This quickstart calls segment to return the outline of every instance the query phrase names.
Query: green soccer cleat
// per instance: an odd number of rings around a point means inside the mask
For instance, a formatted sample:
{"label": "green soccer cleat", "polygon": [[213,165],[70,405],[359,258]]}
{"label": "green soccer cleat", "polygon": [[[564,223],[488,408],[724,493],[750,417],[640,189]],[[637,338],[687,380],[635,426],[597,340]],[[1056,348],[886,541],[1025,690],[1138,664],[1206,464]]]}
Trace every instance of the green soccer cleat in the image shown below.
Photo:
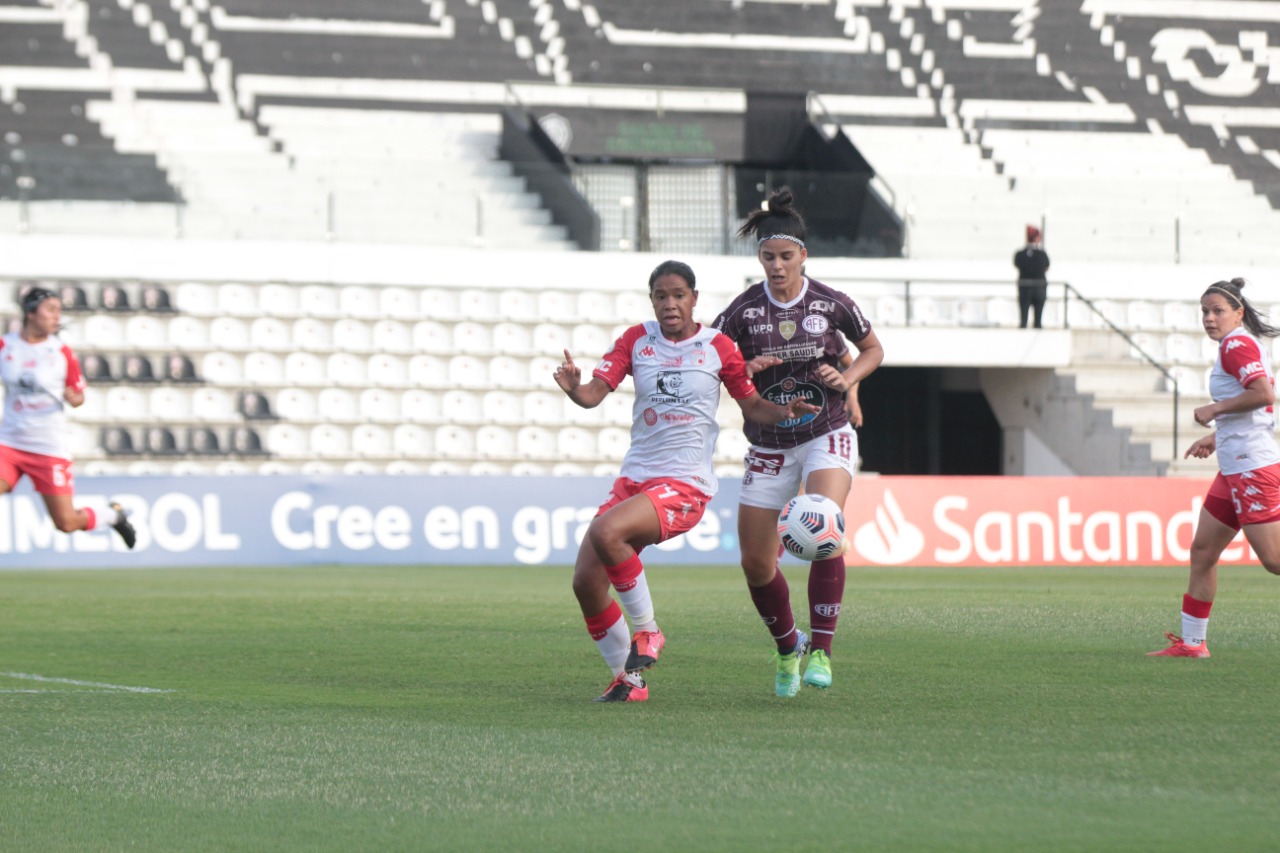
{"label": "green soccer cleat", "polygon": [[816,649],[810,655],[803,679],[804,683],[818,688],[825,689],[830,687],[832,683],[832,674],[830,660],[826,652],[821,649]]}
{"label": "green soccer cleat", "polygon": [[809,638],[804,632],[796,630],[797,640],[796,644],[789,653],[784,654],[775,650],[774,657],[776,664],[775,691],[777,696],[787,698],[794,697],[798,692],[801,686],[800,667],[800,661],[808,649],[809,643]]}

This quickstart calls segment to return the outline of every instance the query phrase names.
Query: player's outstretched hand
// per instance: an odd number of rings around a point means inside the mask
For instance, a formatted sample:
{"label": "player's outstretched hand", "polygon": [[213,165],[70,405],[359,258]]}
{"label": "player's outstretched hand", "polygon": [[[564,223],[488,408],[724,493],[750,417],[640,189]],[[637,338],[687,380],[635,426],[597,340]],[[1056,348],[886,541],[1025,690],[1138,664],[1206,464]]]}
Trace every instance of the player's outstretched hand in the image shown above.
{"label": "player's outstretched hand", "polygon": [[746,371],[748,378],[752,378],[756,374],[766,369],[783,363],[782,359],[775,356],[767,356],[761,355],[753,358],[746,362]]}
{"label": "player's outstretched hand", "polygon": [[794,398],[786,405],[790,418],[797,419],[809,414],[816,415],[822,410],[818,407],[809,403],[802,398]]}
{"label": "player's outstretched hand", "polygon": [[553,375],[558,386],[567,393],[571,392],[581,384],[581,372],[579,367],[575,365],[569,351],[565,348],[564,353],[565,360],[556,370]]}
{"label": "player's outstretched hand", "polygon": [[1184,455],[1184,458],[1193,458],[1202,459],[1207,458],[1215,452],[1216,448],[1216,434],[1210,434],[1199,439],[1190,446]]}
{"label": "player's outstretched hand", "polygon": [[816,373],[818,378],[827,387],[840,392],[847,391],[851,384],[846,380],[843,373],[831,365],[823,364],[818,367]]}

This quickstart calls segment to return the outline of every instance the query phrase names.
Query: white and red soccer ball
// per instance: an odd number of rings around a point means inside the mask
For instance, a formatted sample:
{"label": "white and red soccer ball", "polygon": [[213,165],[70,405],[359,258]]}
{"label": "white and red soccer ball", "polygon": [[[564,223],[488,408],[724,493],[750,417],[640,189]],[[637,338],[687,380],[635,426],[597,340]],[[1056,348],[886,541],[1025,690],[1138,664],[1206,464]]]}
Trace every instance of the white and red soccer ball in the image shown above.
{"label": "white and red soccer ball", "polygon": [[779,515],[778,531],[783,547],[792,555],[804,561],[824,560],[840,554],[844,547],[845,521],[840,508],[832,499],[816,494],[801,494],[788,502]]}

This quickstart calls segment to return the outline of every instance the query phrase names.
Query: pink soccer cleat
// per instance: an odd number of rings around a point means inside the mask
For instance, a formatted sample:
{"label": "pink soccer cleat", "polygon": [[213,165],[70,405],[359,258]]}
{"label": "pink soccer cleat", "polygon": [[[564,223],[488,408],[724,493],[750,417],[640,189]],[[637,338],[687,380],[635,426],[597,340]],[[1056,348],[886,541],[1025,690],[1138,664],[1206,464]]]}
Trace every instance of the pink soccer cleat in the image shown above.
{"label": "pink soccer cleat", "polygon": [[648,688],[644,680],[637,674],[624,672],[615,677],[605,692],[593,701],[600,702],[633,702],[646,701],[648,697]]}
{"label": "pink soccer cleat", "polygon": [[639,631],[633,636],[628,657],[625,666],[625,672],[633,673],[649,669],[657,662],[660,653],[665,644],[665,638],[661,631]]}
{"label": "pink soccer cleat", "polygon": [[1206,658],[1211,656],[1206,642],[1196,645],[1187,645],[1180,636],[1170,633],[1166,633],[1166,637],[1170,642],[1170,646],[1164,649],[1147,653],[1147,656],[1164,656],[1173,657]]}

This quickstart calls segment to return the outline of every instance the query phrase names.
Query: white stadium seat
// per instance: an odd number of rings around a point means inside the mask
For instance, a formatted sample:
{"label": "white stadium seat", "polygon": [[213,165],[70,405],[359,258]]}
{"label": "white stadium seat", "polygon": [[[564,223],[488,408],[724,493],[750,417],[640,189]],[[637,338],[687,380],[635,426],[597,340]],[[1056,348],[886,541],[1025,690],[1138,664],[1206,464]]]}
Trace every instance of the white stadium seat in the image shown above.
{"label": "white stadium seat", "polygon": [[217,285],[217,311],[224,316],[250,317],[259,315],[258,287],[245,283],[234,282]]}
{"label": "white stadium seat", "polygon": [[402,456],[415,459],[422,459],[430,456],[434,450],[433,431],[416,424],[402,424],[394,428],[392,435],[392,444],[394,452]]}
{"label": "white stadium seat", "polygon": [[315,395],[312,391],[302,388],[285,388],[278,392],[275,399],[274,411],[277,416],[287,421],[304,422],[316,421],[318,409]]}
{"label": "white stadium seat", "polygon": [[325,367],[325,374],[330,382],[346,386],[365,386],[368,381],[366,360],[359,356],[344,352],[336,352],[326,358]]}
{"label": "white stadium seat", "polygon": [[525,423],[534,424],[560,424],[563,420],[563,400],[566,396],[558,390],[554,393],[547,391],[536,391],[525,393],[522,408],[522,415]]}
{"label": "white stadium seat", "polygon": [[117,385],[106,390],[105,399],[105,408],[108,419],[120,421],[134,421],[140,419],[151,419],[146,399],[141,391],[136,387],[125,385]]}
{"label": "white stadium seat", "polygon": [[345,457],[350,454],[351,448],[350,436],[346,428],[330,424],[320,424],[311,428],[308,437],[311,452],[320,457],[327,458]]}
{"label": "white stadium seat", "polygon": [[221,385],[236,385],[242,380],[242,367],[240,359],[231,353],[216,351],[205,354],[201,361],[200,376],[209,382]]}
{"label": "white stadium seat", "polygon": [[332,330],[332,339],[334,348],[347,353],[366,353],[375,350],[374,338],[369,324],[357,319],[344,318],[334,322]]}
{"label": "white stadium seat", "polygon": [[[454,460],[462,458],[469,458],[474,455],[475,447],[475,439],[472,430],[453,424],[446,424],[436,429],[433,440],[436,454],[446,460]],[[460,474],[462,469],[458,468],[456,472]]]}
{"label": "white stadium seat", "polygon": [[292,323],[292,336],[293,346],[298,350],[321,353],[330,351],[332,347],[332,334],[331,327],[328,321],[312,318],[300,318]]}
{"label": "white stadium seat", "polygon": [[263,315],[287,319],[297,318],[303,315],[300,306],[300,290],[297,286],[279,283],[268,283],[259,288],[259,304],[260,310]]}
{"label": "white stadium seat", "polygon": [[[128,318],[125,324],[124,334],[131,347],[138,349],[161,349],[169,345],[167,323],[159,317],[148,314],[138,314]],[[177,345],[182,345],[184,341],[175,341]]]}
{"label": "white stadium seat", "polygon": [[490,387],[507,390],[521,389],[527,387],[529,374],[529,366],[527,361],[510,356],[497,355],[490,358],[487,363],[487,382]]}
{"label": "white stadium seat", "polygon": [[469,288],[458,293],[458,316],[464,320],[484,322],[489,322],[499,314],[499,299],[496,291],[473,288]]}
{"label": "white stadium seat", "polygon": [[476,454],[485,459],[510,459],[516,455],[516,437],[510,428],[504,426],[492,424],[487,424],[476,430],[475,439]]}
{"label": "white stadium seat", "polygon": [[441,416],[444,420],[470,424],[481,423],[483,418],[481,402],[478,395],[470,391],[454,389],[445,392],[440,399]]}
{"label": "white stadium seat", "polygon": [[264,443],[268,452],[274,455],[284,457],[301,457],[307,455],[309,450],[307,437],[308,433],[299,427],[292,424],[281,423],[271,425],[266,431],[264,438]]}
{"label": "white stadium seat", "polygon": [[583,364],[594,364],[602,356],[611,350],[615,339],[611,337],[605,329],[600,326],[585,323],[577,326],[573,329],[571,340],[570,351],[577,363],[579,358],[583,359]]}
{"label": "white stadium seat", "polygon": [[557,457],[556,439],[554,433],[548,428],[537,426],[526,426],[520,428],[516,435],[516,452],[523,459],[535,461],[555,461]]}
{"label": "white stadium seat", "polygon": [[354,428],[351,435],[351,441],[352,451],[359,457],[389,457],[393,454],[391,432],[385,427],[373,424],[361,424]]}
{"label": "white stadium seat", "polygon": [[286,355],[284,363],[285,381],[292,385],[315,386],[327,384],[325,363],[321,357],[311,352],[293,352]]}
{"label": "white stadium seat", "polygon": [[173,290],[173,307],[177,310],[187,314],[203,316],[212,316],[218,314],[217,296],[212,285],[204,283],[192,282],[185,282],[177,285]]}
{"label": "white stadium seat", "polygon": [[538,293],[536,307],[536,317],[558,323],[573,323],[581,321],[593,322],[591,317],[584,318],[579,315],[577,309],[577,300],[570,294],[563,291],[553,290],[548,290]]}
{"label": "white stadium seat", "polygon": [[402,394],[400,400],[400,408],[402,416],[407,420],[414,423],[440,423],[443,419],[441,401],[439,395],[433,392],[419,389],[411,389]]}
{"label": "white stadium seat", "polygon": [[372,328],[372,344],[375,349],[383,352],[396,353],[410,353],[414,352],[412,328],[405,321],[383,319],[375,323]]}
{"label": "white stadium seat", "polygon": [[496,317],[502,320],[527,323],[532,322],[539,318],[538,294],[534,290],[510,288],[500,291]]}
{"label": "white stadium seat", "polygon": [[342,287],[339,292],[339,310],[344,316],[360,319],[377,319],[380,315],[379,296],[375,288],[356,285],[347,285]]}
{"label": "white stadium seat", "polygon": [[317,395],[317,415],[320,420],[334,422],[352,422],[360,420],[361,415],[356,396],[346,388],[323,388]]}
{"label": "white stadium seat", "polygon": [[630,431],[617,427],[604,427],[597,433],[597,443],[599,455],[616,463],[621,461],[630,446]]}
{"label": "white stadium seat", "polygon": [[244,320],[237,317],[222,316],[211,320],[209,326],[209,338],[211,346],[217,349],[232,351],[243,351],[250,348],[249,324]]}
{"label": "white stadium seat", "polygon": [[168,320],[167,338],[186,352],[206,348],[209,343],[209,320],[203,317],[179,315]]}
{"label": "white stadium seat", "polygon": [[416,319],[420,316],[420,301],[413,291],[407,288],[391,286],[381,288],[378,299],[378,312],[381,317],[388,318],[402,322]]}
{"label": "white stadium seat", "polygon": [[556,436],[558,458],[565,460],[590,460],[596,457],[596,437],[594,432],[578,427],[569,426],[558,429]]}
{"label": "white stadium seat", "polygon": [[422,317],[435,321],[453,321],[462,319],[459,303],[459,296],[457,291],[438,288],[425,288],[421,293],[419,304],[419,312]]}
{"label": "white stadium seat", "polygon": [[525,422],[522,408],[522,402],[519,396],[513,392],[501,390],[492,390],[483,395],[481,404],[482,410],[482,419],[487,422],[497,424],[519,424]]}
{"label": "white stadium seat", "polygon": [[285,374],[282,360],[278,354],[267,352],[250,352],[244,358],[244,375],[247,383],[253,385],[266,385],[270,386],[284,384],[285,380]]}
{"label": "white stadium seat", "polygon": [[450,354],[454,352],[452,344],[452,336],[449,330],[442,324],[433,320],[424,320],[416,322],[412,329],[412,345],[414,350],[421,353],[438,354]]}
{"label": "white stadium seat", "polygon": [[302,316],[321,318],[337,318],[343,316],[339,305],[337,288],[327,285],[317,285],[304,285],[300,290],[298,309]]}
{"label": "white stadium seat", "polygon": [[359,400],[359,409],[361,417],[367,420],[375,422],[398,422],[401,416],[400,409],[400,398],[398,394],[384,389],[376,388],[371,388],[360,391]]}
{"label": "white stadium seat", "polygon": [[371,384],[381,387],[397,388],[404,387],[409,384],[409,375],[406,361],[402,357],[383,353],[378,353],[369,357],[366,367],[366,373]]}
{"label": "white stadium seat", "polygon": [[290,327],[288,323],[276,317],[260,317],[249,322],[249,345],[253,348],[259,350],[282,351],[289,351],[293,348]]}
{"label": "white stadium seat", "polygon": [[462,354],[472,354],[487,355],[491,353],[493,348],[490,332],[488,327],[475,322],[464,321],[454,324],[452,339],[454,352]]}
{"label": "white stadium seat", "polygon": [[219,388],[205,386],[195,389],[192,393],[191,400],[192,416],[202,421],[222,421],[237,417],[234,400],[228,392]]}
{"label": "white stadium seat", "polygon": [[409,384],[416,387],[438,388],[447,386],[447,364],[441,357],[433,355],[415,355],[410,358],[407,365]]}
{"label": "white stadium seat", "polygon": [[532,346],[534,353],[550,357],[562,356],[564,350],[571,347],[571,336],[565,327],[550,323],[540,323],[534,327],[532,335]]}
{"label": "white stadium seat", "polygon": [[451,358],[448,363],[447,374],[447,381],[450,386],[463,388],[480,389],[490,387],[487,364],[481,359],[471,355],[459,355]]}
{"label": "white stadium seat", "polygon": [[501,322],[494,326],[492,332],[492,353],[497,354],[504,354],[516,356],[527,356],[535,354],[531,335],[528,327],[517,323]]}

